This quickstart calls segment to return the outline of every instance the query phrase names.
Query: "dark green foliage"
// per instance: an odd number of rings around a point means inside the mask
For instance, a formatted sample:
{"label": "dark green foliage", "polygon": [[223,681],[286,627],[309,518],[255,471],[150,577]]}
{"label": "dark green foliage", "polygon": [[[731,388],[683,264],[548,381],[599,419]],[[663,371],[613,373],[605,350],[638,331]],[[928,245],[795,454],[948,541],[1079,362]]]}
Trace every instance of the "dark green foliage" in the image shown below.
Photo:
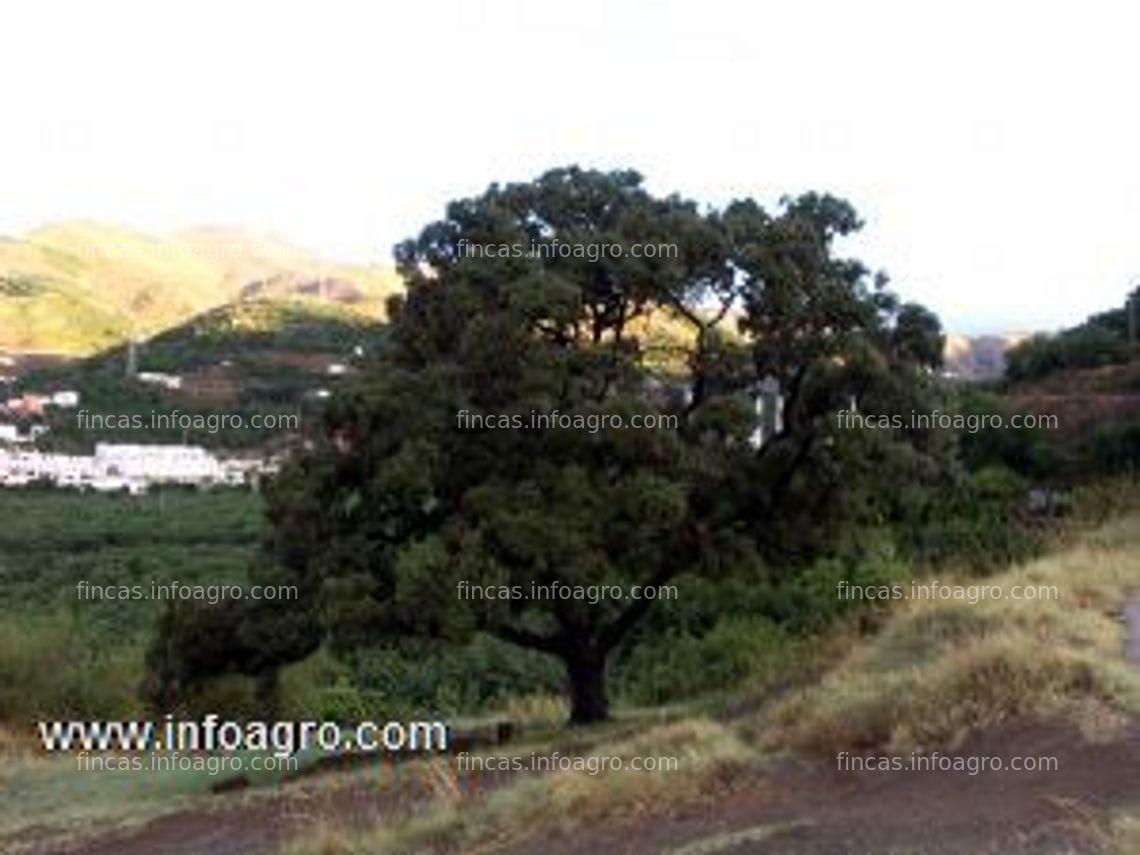
{"label": "dark green foliage", "polygon": [[1029,494],[1032,484],[1009,469],[999,465],[987,467],[948,482],[939,490],[907,490],[903,495],[907,510],[894,527],[903,557],[913,562],[918,570],[946,565],[963,566],[979,574],[991,572],[1038,555],[1048,543],[1048,530],[1043,521],[1035,520],[1030,512]]}
{"label": "dark green foliage", "polygon": [[1085,448],[1086,456],[1098,473],[1115,475],[1135,473],[1140,467],[1140,420],[1134,420],[1130,422],[1100,425],[1087,442]]}
{"label": "dark green foliage", "polygon": [[[737,578],[717,579],[690,577],[678,579],[679,597],[660,602],[622,651],[614,668],[614,681],[619,693],[634,703],[665,703],[739,686],[744,680],[752,687],[776,684],[790,675],[799,664],[795,653],[798,640],[818,632],[849,611],[882,605],[882,601],[852,596],[851,589],[874,589],[877,594],[906,578],[906,567],[885,542],[860,554],[819,560],[797,574],[758,579]],[[840,593],[840,583],[846,583],[843,597]]]}
{"label": "dark green foliage", "polygon": [[675,631],[652,643],[637,645],[629,657],[621,661],[614,676],[617,692],[631,703],[649,705],[675,702],[741,685],[745,680],[751,688],[758,682],[775,682],[797,665],[791,654],[793,640],[789,635],[764,618],[731,616],[719,621],[706,633],[698,635]]}
{"label": "dark green foliage", "polygon": [[242,491],[197,492],[176,490],[135,497],[24,489],[0,492],[0,620],[0,719],[45,717],[62,718],[114,719],[139,713],[137,693],[143,674],[144,646],[163,604],[158,600],[123,598],[117,589],[114,599],[81,599],[76,586],[79,581],[118,589],[137,585],[145,598],[152,583],[199,585],[243,584],[247,563],[263,529],[259,496]]}
{"label": "dark green foliage", "polygon": [[945,338],[940,321],[935,314],[919,304],[908,303],[900,307],[895,327],[894,338],[896,351],[902,359],[932,368],[938,368],[942,366],[945,343]]}
{"label": "dark green foliage", "polygon": [[511,699],[533,693],[556,693],[561,691],[563,676],[556,661],[550,657],[516,647],[480,633],[462,646],[417,639],[404,639],[387,648],[360,649],[349,656],[346,663],[351,672],[355,689],[386,709],[410,715],[454,716],[474,714],[501,706]]}
{"label": "dark green foliage", "polygon": [[1122,309],[1096,315],[1081,325],[1054,335],[1036,335],[1010,349],[1006,355],[1006,377],[1012,381],[1023,381],[1043,378],[1055,372],[1070,369],[1094,368],[1126,362],[1129,358],[1130,350],[1127,338],[1127,321]]}
{"label": "dark green foliage", "polygon": [[[599,173],[572,168],[548,173],[532,183],[491,187],[483,196],[449,205],[447,217],[396,249],[408,296],[392,303],[391,337],[367,381],[330,411],[324,428],[271,494],[272,552],[286,574],[321,590],[321,607],[312,612],[339,651],[411,635],[462,641],[479,632],[559,658],[565,665],[575,721],[596,720],[608,712],[604,677],[609,656],[651,609],[651,600],[555,601],[462,599],[459,583],[516,585],[661,584],[681,574],[751,577],[774,565],[790,574],[841,544],[852,526],[891,512],[883,487],[889,479],[929,477],[944,446],[936,435],[890,432],[865,437],[838,429],[834,414],[854,401],[871,411],[899,411],[931,391],[941,332],[935,317],[918,306],[903,307],[858,261],[833,257],[832,241],[860,227],[855,211],[843,201],[815,193],[788,200],[773,214],[747,199],[710,214],[678,197],[654,198],[633,172]],[[527,415],[554,411],[581,415],[662,413],[678,417],[677,430],[466,430],[460,412]],[[688,332],[678,377],[656,374],[634,323],[652,317],[671,317]],[[616,244],[628,249],[619,257],[468,257],[464,246],[556,243]],[[784,429],[758,449],[748,441],[757,425],[751,390],[764,379],[777,381],[786,399]],[[627,251],[633,243],[675,244],[669,257],[639,258]],[[721,323],[734,307],[741,311],[735,332]],[[688,388],[690,400],[660,390]]]}
{"label": "dark green foliage", "polygon": [[[1026,478],[1039,479],[1056,476],[1061,468],[1060,452],[1047,431],[1042,428],[1009,427],[1014,408],[997,394],[963,385],[956,390],[956,409],[981,428],[962,430],[959,439],[961,461],[970,472],[991,466],[1005,467]],[[994,427],[994,417],[1000,417],[1002,427]]]}
{"label": "dark green foliage", "polygon": [[148,631],[162,604],[149,599],[79,599],[75,585],[82,580],[101,586],[141,585],[146,594],[152,582],[212,585],[244,583],[250,553],[259,542],[263,526],[260,496],[245,491],[228,490],[206,493],[183,490],[169,490],[136,497],[25,489],[0,491],[0,597],[6,611],[73,612],[79,625],[108,638],[137,640]]}

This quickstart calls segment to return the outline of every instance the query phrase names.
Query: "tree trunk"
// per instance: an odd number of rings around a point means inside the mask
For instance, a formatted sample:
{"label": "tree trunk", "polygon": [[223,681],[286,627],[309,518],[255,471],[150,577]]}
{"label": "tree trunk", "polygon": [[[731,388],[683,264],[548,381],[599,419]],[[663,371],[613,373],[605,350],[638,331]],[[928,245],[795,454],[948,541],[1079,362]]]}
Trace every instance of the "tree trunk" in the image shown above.
{"label": "tree trunk", "polygon": [[609,715],[608,702],[605,684],[605,655],[590,647],[575,649],[565,660],[566,665],[571,703],[570,723],[574,725],[588,724],[607,720]]}

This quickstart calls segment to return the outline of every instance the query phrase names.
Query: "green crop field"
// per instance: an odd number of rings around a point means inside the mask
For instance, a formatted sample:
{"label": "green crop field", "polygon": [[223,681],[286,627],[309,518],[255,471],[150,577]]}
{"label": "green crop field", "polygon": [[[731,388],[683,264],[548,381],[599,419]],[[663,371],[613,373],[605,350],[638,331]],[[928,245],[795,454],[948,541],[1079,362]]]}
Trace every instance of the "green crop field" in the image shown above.
{"label": "green crop field", "polygon": [[6,521],[0,529],[0,599],[4,612],[72,613],[79,624],[123,639],[147,632],[160,601],[80,598],[76,585],[83,580],[97,586],[141,585],[146,592],[151,585],[175,582],[200,585],[241,583],[247,559],[258,542],[261,524],[259,495],[239,490],[204,492],[170,490],[139,497],[83,494],[58,491],[0,491],[0,517]]}
{"label": "green crop field", "polygon": [[0,495],[0,631],[0,718],[7,720],[65,713],[130,713],[136,711],[146,645],[163,602],[159,599],[100,599],[80,596],[77,586],[81,581],[96,586],[140,586],[145,598],[153,584],[219,585],[240,583],[259,538],[262,519],[258,494],[234,490],[207,492],[170,490],[139,497],[99,495],[43,490],[7,490]]}

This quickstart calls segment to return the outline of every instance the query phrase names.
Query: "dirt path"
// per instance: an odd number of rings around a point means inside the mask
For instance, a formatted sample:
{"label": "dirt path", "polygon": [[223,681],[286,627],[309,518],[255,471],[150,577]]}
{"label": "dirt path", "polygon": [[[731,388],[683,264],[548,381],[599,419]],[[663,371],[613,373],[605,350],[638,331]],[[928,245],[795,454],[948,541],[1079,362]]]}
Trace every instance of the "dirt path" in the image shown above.
{"label": "dirt path", "polygon": [[516,848],[511,855],[583,855],[600,852],[629,855],[884,855],[1098,855],[1103,851],[1093,821],[1106,811],[1140,803],[1140,727],[1135,726],[1112,743],[1089,746],[1071,726],[1034,724],[1008,727],[969,741],[953,754],[962,757],[1056,757],[1058,770],[1031,772],[989,771],[978,773],[943,771],[838,771],[835,761],[795,762],[759,774],[728,794],[670,812]]}

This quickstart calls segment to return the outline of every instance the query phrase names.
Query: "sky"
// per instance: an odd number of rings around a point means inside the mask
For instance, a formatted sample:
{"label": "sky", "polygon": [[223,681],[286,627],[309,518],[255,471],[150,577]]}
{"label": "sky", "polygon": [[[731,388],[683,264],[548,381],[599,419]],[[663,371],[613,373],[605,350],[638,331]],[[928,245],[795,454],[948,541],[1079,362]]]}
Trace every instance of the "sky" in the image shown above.
{"label": "sky", "polygon": [[556,165],[637,169],[654,192],[677,192],[713,206],[748,195],[772,206],[782,195],[814,190],[836,193],[855,203],[867,226],[847,250],[889,273],[897,292],[935,308],[949,330],[972,333],[1056,328],[1118,303],[1140,274],[1139,8],[1124,2],[890,2],[573,0],[241,2],[39,0],[5,6],[0,24],[0,234],[17,235],[46,222],[84,217],[159,232],[208,223],[266,230],[340,260],[388,262],[393,244],[440,216],[448,200],[477,194],[493,181],[527,180]]}

